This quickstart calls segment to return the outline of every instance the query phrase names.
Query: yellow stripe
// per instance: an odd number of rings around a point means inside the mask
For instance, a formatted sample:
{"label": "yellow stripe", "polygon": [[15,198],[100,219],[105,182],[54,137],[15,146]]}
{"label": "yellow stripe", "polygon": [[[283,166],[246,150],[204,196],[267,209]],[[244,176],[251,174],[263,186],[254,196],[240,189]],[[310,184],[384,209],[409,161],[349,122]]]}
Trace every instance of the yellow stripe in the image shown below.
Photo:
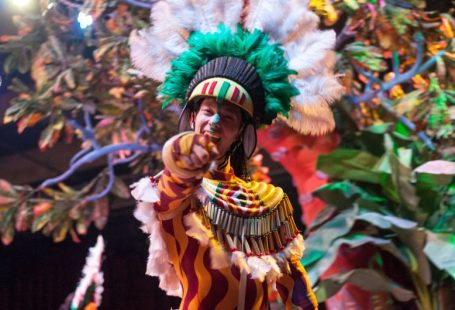
{"label": "yellow stripe", "polygon": [[[199,97],[210,97],[217,98],[219,92],[223,83],[223,82],[227,82],[231,85],[225,97],[225,101],[229,102],[236,105],[247,112],[251,117],[253,114],[253,103],[251,97],[243,86],[232,80],[225,78],[219,77],[215,77],[204,80],[197,85],[193,90],[188,100],[189,102]],[[236,86],[239,90],[239,94],[236,101],[230,99]],[[216,80],[217,84],[212,95],[209,95],[208,92],[211,85]],[[205,94],[202,94],[202,90],[205,83],[209,83]],[[246,99],[244,103],[240,105],[240,100],[242,97],[242,95],[245,95]]]}
{"label": "yellow stripe", "polygon": [[212,283],[212,279],[210,274],[206,267],[204,266],[203,259],[206,252],[209,251],[209,247],[204,247],[200,246],[197,253],[195,260],[195,269],[198,280],[199,286],[198,290],[199,302],[203,300],[208,294],[210,290]]}
{"label": "yellow stripe", "polygon": [[[262,298],[263,300],[264,293],[262,285],[263,284],[259,281],[254,281],[256,288],[256,297],[255,302],[252,309],[260,309],[262,302]],[[265,281],[267,281],[266,279]]]}
{"label": "yellow stripe", "polygon": [[186,249],[188,245],[188,238],[185,232],[184,227],[182,224],[182,214],[173,219],[173,224],[175,240],[180,246],[180,253],[176,262],[172,262],[175,264],[175,267],[180,269],[181,279],[182,284],[184,293],[181,300],[185,300],[188,289],[188,280],[186,274],[182,271],[180,262],[181,262]]}

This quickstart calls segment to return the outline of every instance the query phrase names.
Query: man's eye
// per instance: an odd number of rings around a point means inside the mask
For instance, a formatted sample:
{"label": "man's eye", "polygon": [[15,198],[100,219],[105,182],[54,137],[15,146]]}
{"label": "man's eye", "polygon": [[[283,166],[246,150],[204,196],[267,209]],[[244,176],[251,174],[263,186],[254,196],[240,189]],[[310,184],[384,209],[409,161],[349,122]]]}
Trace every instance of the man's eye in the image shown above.
{"label": "man's eye", "polygon": [[233,116],[229,114],[226,114],[222,117],[227,120],[232,121],[234,120],[234,116]]}

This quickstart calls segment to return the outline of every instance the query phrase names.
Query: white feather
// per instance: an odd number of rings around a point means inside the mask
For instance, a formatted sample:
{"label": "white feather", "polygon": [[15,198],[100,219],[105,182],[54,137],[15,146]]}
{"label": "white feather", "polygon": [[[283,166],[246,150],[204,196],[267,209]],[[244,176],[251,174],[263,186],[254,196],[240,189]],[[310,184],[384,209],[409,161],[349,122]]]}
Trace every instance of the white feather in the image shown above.
{"label": "white feather", "polygon": [[268,281],[270,282],[274,282],[279,279],[282,275],[282,273],[278,265],[276,260],[270,255],[266,255],[261,257],[261,259],[265,262],[270,265],[270,269],[266,276]]}
{"label": "white feather", "polygon": [[317,29],[319,22],[319,18],[314,12],[309,9],[308,5],[308,1],[294,0],[289,0],[289,6],[295,9],[291,9],[292,19],[285,19],[283,23],[283,28],[287,30],[283,32],[279,41],[284,44],[297,40],[308,33],[315,31]]}
{"label": "white feather", "polygon": [[284,251],[285,255],[289,258],[293,256],[297,256],[300,259],[303,255],[304,249],[305,249],[303,237],[299,234],[285,247]]}
{"label": "white feather", "polygon": [[162,236],[161,225],[155,214],[146,224],[149,234],[150,245],[149,246],[149,253],[146,272],[147,275],[159,277],[160,281],[159,287],[165,291],[170,295],[181,296],[182,291],[178,277],[173,266],[169,263],[170,261],[168,254],[166,245]]}
{"label": "white feather", "polygon": [[177,57],[187,49],[188,49],[188,45],[186,41],[190,33],[182,26],[180,22],[175,16],[171,6],[168,2],[160,1],[153,6],[150,16],[153,24],[153,33],[173,57]]}
{"label": "white feather", "polygon": [[229,27],[235,32],[236,30],[237,24],[240,23],[244,1],[242,0],[224,0],[226,1],[222,1],[224,8],[223,7],[224,15],[224,24]]}
{"label": "white feather", "polygon": [[302,134],[314,135],[315,136],[322,135],[330,132],[334,130],[335,126],[335,122],[332,114],[330,110],[327,106],[322,106],[317,110],[311,109],[307,109],[303,111],[291,110],[287,119],[282,117],[279,118],[286,122],[289,126],[297,131]]}
{"label": "white feather", "polygon": [[130,51],[130,55],[133,65],[145,75],[157,81],[164,81],[165,73],[170,70],[170,63],[172,55],[163,47],[161,43],[152,32],[151,28],[138,31],[134,29],[131,33],[129,39]]}
{"label": "white feather", "polygon": [[185,29],[189,32],[191,32],[195,30],[200,29],[200,25],[202,22],[200,13],[195,11],[194,7],[191,0],[167,0],[167,1],[171,8],[172,12],[177,20],[178,20],[181,27]]}
{"label": "white feather", "polygon": [[180,283],[178,280],[177,275],[175,272],[171,272],[169,268],[168,270],[163,273],[159,275],[159,287],[167,293],[167,295],[171,296],[182,297],[183,291]]}
{"label": "white feather", "polygon": [[199,30],[205,32],[211,32],[216,31],[219,24],[224,22],[224,6],[222,0],[193,0],[193,4],[196,10],[200,11],[203,15],[205,23],[203,28]]}
{"label": "white feather", "polygon": [[259,257],[255,256],[251,256],[247,258],[247,263],[251,270],[251,278],[253,279],[257,279],[261,282],[263,282],[264,281],[267,274],[271,269],[272,267],[266,262]]}
{"label": "white feather", "polygon": [[250,2],[250,8],[246,18],[246,28],[251,31],[256,28],[268,33],[273,40],[282,43],[287,41],[291,37],[297,38],[304,34],[315,30],[319,22],[319,17],[308,8],[308,1],[294,0],[257,0]]}
{"label": "white feather", "polygon": [[300,94],[292,98],[293,109],[299,109],[303,107],[308,108],[312,106],[316,108],[322,105],[331,104],[342,96],[344,89],[343,87],[334,76],[328,75],[314,75],[316,76],[311,76],[305,79],[298,79],[291,82],[299,90]]}
{"label": "white feather", "polygon": [[[281,21],[283,16],[287,11],[286,0],[251,0],[249,3],[249,10],[245,20],[245,25],[248,30],[253,31],[254,29],[258,29],[263,31],[268,32],[273,25],[277,26]],[[273,37],[272,32],[271,35]]]}
{"label": "white feather", "polygon": [[211,230],[207,229],[195,213],[191,212],[184,217],[184,223],[187,228],[186,233],[189,236],[199,241],[200,244],[205,247],[209,245],[209,239],[213,238],[213,234]]}
{"label": "white feather", "polygon": [[322,67],[325,67],[325,60],[329,52],[333,49],[336,38],[335,32],[331,30],[325,31],[317,31],[309,33],[298,41],[290,43],[286,47],[287,55],[289,58],[289,68],[298,71],[299,77],[303,77],[314,74]]}
{"label": "white feather", "polygon": [[252,273],[251,272],[251,268],[248,266],[245,253],[241,251],[234,251],[232,254],[231,259],[231,263],[236,266],[240,269],[240,272],[244,271],[248,274]]}

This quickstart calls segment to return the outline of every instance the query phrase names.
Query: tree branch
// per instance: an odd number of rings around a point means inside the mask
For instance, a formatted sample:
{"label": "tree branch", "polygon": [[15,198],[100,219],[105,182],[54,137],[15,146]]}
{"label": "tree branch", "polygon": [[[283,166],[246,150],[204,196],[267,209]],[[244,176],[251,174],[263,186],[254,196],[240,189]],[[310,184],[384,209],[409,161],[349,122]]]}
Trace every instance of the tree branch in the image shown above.
{"label": "tree branch", "polygon": [[361,102],[368,102],[374,98],[379,96],[380,92],[384,92],[388,91],[397,85],[405,82],[409,80],[416,75],[426,70],[434,64],[438,58],[443,56],[446,52],[446,50],[439,52],[427,61],[422,65],[422,61],[424,53],[424,40],[422,34],[418,33],[415,37],[417,45],[416,60],[412,68],[405,72],[400,74],[396,74],[395,78],[392,79],[386,83],[380,84],[382,90],[370,91],[366,92],[359,96],[349,96],[348,99],[355,104],[359,104]]}
{"label": "tree branch", "polygon": [[108,174],[109,180],[107,185],[104,190],[98,193],[85,198],[84,200],[88,202],[94,201],[99,199],[103,197],[108,194],[111,190],[113,186],[115,178],[113,159],[113,154],[109,154],[108,157]]}
{"label": "tree branch", "polygon": [[69,177],[77,170],[83,165],[94,161],[100,158],[109,154],[113,154],[121,150],[137,151],[142,152],[151,152],[160,150],[161,146],[157,144],[153,144],[149,146],[142,145],[135,143],[125,143],[121,144],[114,144],[108,145],[92,151],[87,154],[73,163],[66,172],[57,177],[49,179],[43,182],[38,188],[39,190],[56,184],[63,181]]}

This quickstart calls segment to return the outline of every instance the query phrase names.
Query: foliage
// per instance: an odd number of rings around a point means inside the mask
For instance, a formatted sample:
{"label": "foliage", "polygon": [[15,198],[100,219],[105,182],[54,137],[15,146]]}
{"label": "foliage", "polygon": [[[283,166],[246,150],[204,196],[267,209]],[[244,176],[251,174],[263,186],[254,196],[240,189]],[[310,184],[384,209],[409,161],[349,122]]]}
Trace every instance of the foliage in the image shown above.
{"label": "foliage", "polygon": [[[342,30],[337,39],[338,69],[345,74],[344,83],[348,94],[337,107],[337,126],[343,134],[340,146],[331,154],[319,157],[318,168],[332,178],[333,182],[317,190],[314,194],[328,204],[310,227],[303,263],[309,265],[309,276],[313,283],[319,281],[316,293],[320,301],[327,300],[347,284],[354,284],[369,292],[389,292],[387,304],[395,302],[414,302],[420,310],[438,307],[438,295],[444,287],[454,288],[453,271],[455,252],[454,239],[455,204],[453,178],[453,163],[455,156],[452,142],[454,138],[454,112],[455,50],[453,9],[447,13],[425,10],[425,1],[321,1],[311,2],[324,18],[326,25],[341,24]],[[446,255],[440,255],[443,248]],[[346,259],[348,267],[342,264]]]}
{"label": "foliage", "polygon": [[[155,83],[139,76],[130,67],[128,37],[131,30],[146,25],[148,10],[116,1],[85,1],[83,6],[67,1],[42,1],[39,7],[28,13],[14,16],[13,20],[18,30],[17,35],[5,35],[0,37],[0,52],[7,54],[3,66],[6,73],[17,71],[30,74],[34,83],[31,87],[15,77],[9,88],[17,94],[4,116],[4,123],[15,122],[19,133],[39,122],[46,124],[39,141],[39,149],[44,152],[63,139],[70,143],[75,137],[81,140],[81,151],[74,156],[67,171],[62,175],[46,181],[37,188],[13,186],[6,181],[2,181],[9,190],[1,193],[2,205],[0,217],[3,221],[0,232],[4,243],[8,244],[13,239],[14,231],[41,231],[48,235],[52,234],[55,241],[63,241],[68,231],[76,242],[78,233],[83,235],[93,221],[101,230],[108,216],[109,192],[123,199],[129,199],[129,191],[125,184],[115,173],[114,166],[129,164],[132,172],[138,174],[153,174],[159,169],[160,145],[175,131],[176,113],[161,110],[161,104],[155,100]],[[106,159],[106,167],[87,184],[76,184],[70,186],[64,183],[82,165],[102,158]],[[90,14],[94,19],[94,25],[82,31],[77,22],[79,12]]]}
{"label": "foliage", "polygon": [[[397,301],[409,301],[415,297],[420,309],[430,309],[434,306],[430,292],[426,287],[431,283],[434,290],[441,286],[451,275],[454,284],[455,246],[453,239],[455,235],[455,193],[454,188],[455,164],[453,155],[445,160],[431,161],[433,154],[427,150],[421,142],[403,137],[396,126],[389,124],[381,124],[345,136],[340,147],[330,154],[320,156],[317,167],[336,181],[328,184],[317,190],[314,194],[327,203],[328,207],[320,214],[309,229],[310,235],[306,241],[307,250],[302,261],[308,267],[310,280],[315,283],[321,278],[316,293],[321,301],[333,295],[346,283],[360,284],[365,291],[388,291]],[[350,270],[324,277],[342,248],[349,248],[351,252],[364,251],[367,245],[374,246],[363,268]],[[446,255],[441,256],[440,248],[445,248]],[[395,276],[399,269],[401,277]],[[434,264],[430,269],[429,260]]]}

